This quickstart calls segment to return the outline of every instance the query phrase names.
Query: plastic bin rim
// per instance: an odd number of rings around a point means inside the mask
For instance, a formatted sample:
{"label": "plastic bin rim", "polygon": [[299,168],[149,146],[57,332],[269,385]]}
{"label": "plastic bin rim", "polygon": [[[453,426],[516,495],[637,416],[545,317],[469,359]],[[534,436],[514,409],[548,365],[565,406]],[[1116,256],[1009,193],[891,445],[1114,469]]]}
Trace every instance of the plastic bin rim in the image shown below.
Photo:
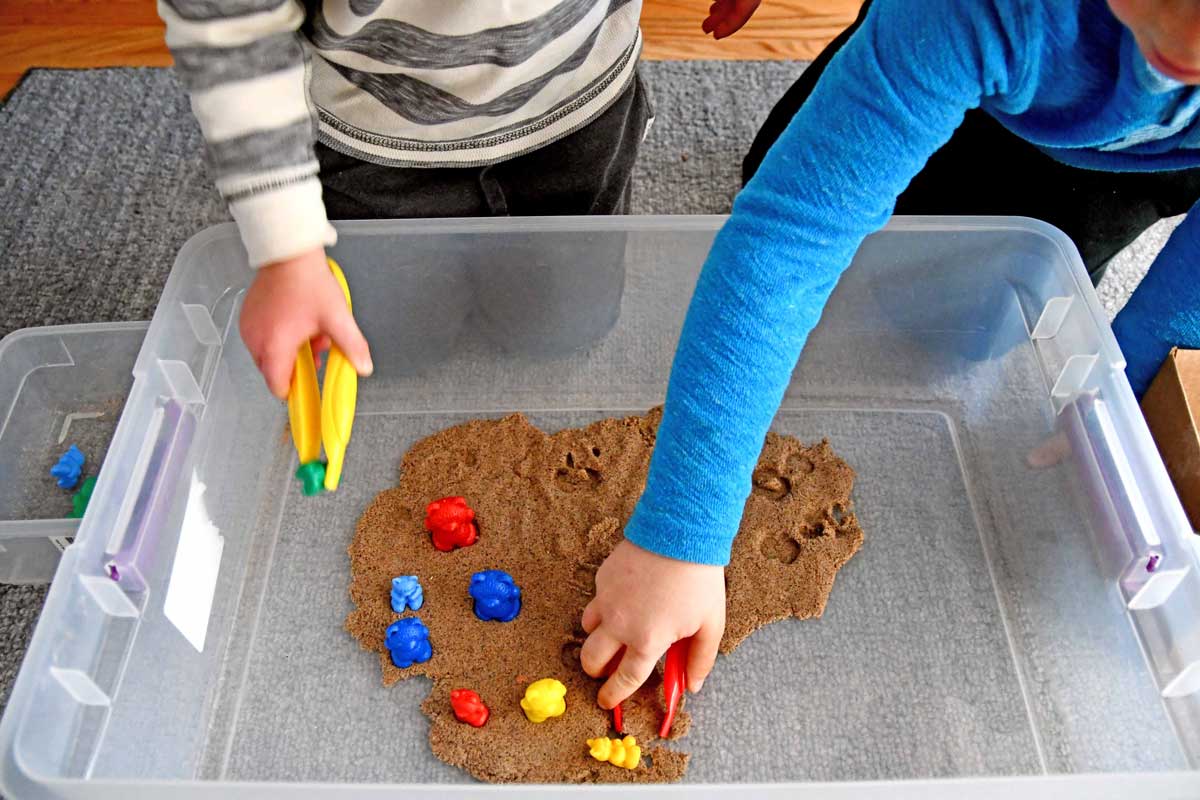
{"label": "plastic bin rim", "polygon": [[[538,216],[345,220],[331,220],[338,231],[358,235],[484,233],[523,233],[604,230],[639,231],[700,231],[718,229],[728,218],[728,214],[690,215],[669,215],[606,215]],[[880,231],[928,231],[932,232],[1021,230],[1055,240],[1070,254],[1075,246],[1061,230],[1038,219],[1016,216],[897,215],[892,217]],[[232,222],[224,222],[201,230],[190,237],[180,249],[176,262],[213,240],[237,236],[237,225]]]}
{"label": "plastic bin rim", "polygon": [[[392,235],[433,235],[499,233],[550,233],[608,231],[643,232],[717,231],[729,215],[597,215],[593,216],[385,219],[332,221],[339,233],[361,236]],[[877,232],[1022,232],[1040,237],[1050,242],[1059,255],[1075,297],[1079,299],[1100,334],[1102,352],[1108,365],[1115,369],[1124,369],[1125,360],[1075,245],[1065,233],[1046,222],[1031,217],[1011,216],[895,215]],[[240,243],[236,223],[226,222],[199,231],[187,240],[178,253],[159,300],[170,298],[187,272],[201,264],[193,255],[215,241],[232,239]],[[135,373],[140,373],[143,353],[139,355]]]}
{"label": "plastic bin rim", "polygon": [[[1052,792],[1084,789],[1131,796],[1126,792],[1158,789],[1170,793],[1200,788],[1200,775],[1190,769],[1150,772],[1093,772],[1015,775],[993,775],[847,781],[780,782],[644,784],[633,788],[634,793],[681,796],[698,790],[761,793],[774,797],[817,797],[876,798],[896,791],[908,798],[929,791],[937,797],[958,797],[967,792],[988,797],[1010,797],[1011,790],[1023,788],[1041,798]],[[631,787],[619,784],[500,784],[358,783],[310,782],[176,779],[58,778],[30,772],[18,753],[11,753],[13,764],[28,778],[49,789],[85,786],[169,791],[187,786],[213,789],[284,790],[308,796],[327,791],[341,797],[349,793],[366,797],[393,797],[401,791],[452,797],[471,797],[510,794],[561,796],[562,792],[619,795],[629,792]]]}
{"label": "plastic bin rim", "polygon": [[[597,215],[589,216],[390,219],[331,221],[338,232],[360,236],[395,235],[432,235],[498,233],[549,233],[607,231],[644,232],[717,231],[729,215]],[[1043,237],[1054,244],[1071,276],[1076,293],[1082,297],[1091,315],[1106,338],[1106,346],[1115,354],[1120,352],[1078,252],[1070,238],[1056,227],[1037,219],[1017,216],[896,215],[879,232],[984,232],[1019,231]],[[193,255],[215,241],[234,239],[240,243],[236,223],[226,222],[199,231],[189,238],[179,250],[161,296],[166,299],[187,271],[200,263]]]}

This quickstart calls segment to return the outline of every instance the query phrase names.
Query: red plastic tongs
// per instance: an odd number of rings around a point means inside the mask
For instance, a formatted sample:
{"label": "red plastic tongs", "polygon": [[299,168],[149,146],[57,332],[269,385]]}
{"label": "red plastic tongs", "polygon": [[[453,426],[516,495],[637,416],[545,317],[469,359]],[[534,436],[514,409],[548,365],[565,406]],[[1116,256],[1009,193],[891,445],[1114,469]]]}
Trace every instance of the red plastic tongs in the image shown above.
{"label": "red plastic tongs", "polygon": [[[659,731],[659,737],[665,739],[670,731],[679,701],[683,694],[686,683],[686,666],[689,644],[689,639],[682,639],[671,645],[666,654],[663,676],[663,686],[664,702],[666,710]],[[617,733],[624,734],[622,706],[618,704],[612,709],[613,725]]]}

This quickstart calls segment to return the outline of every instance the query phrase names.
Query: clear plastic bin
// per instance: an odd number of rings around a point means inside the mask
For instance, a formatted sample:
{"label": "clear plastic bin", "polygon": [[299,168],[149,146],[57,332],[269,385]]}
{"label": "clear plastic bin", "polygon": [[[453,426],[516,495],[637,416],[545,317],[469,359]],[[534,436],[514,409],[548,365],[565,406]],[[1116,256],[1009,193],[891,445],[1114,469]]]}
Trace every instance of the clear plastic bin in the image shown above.
{"label": "clear plastic bin", "polygon": [[51,580],[62,551],[74,537],[80,520],[70,518],[73,491],[59,488],[48,471],[72,443],[85,453],[84,475],[95,475],[104,457],[133,379],[132,369],[149,323],[131,322],[57,326],[18,330],[0,340],[0,583],[18,584],[45,583]]}
{"label": "clear plastic bin", "polygon": [[[1073,248],[1061,234],[1033,220],[898,219],[863,245],[812,337],[776,420],[775,429],[810,440],[825,436],[859,473],[854,496],[866,543],[840,574],[823,619],[772,624],[721,661],[702,693],[691,700],[689,793],[716,798],[737,782],[745,794],[850,797],[1192,797],[1200,793],[1200,576],[1189,530],[1124,377],[1120,355]],[[358,516],[376,492],[395,484],[400,455],[418,438],[462,419],[520,409],[547,428],[645,409],[662,401],[679,324],[719,218],[617,218],[342,223],[337,251],[375,355],[376,374],[362,384],[353,439],[339,492],[302,498],[282,405],[270,399],[236,332],[236,311],[250,275],[233,227],[214,228],[193,238],[179,255],[135,367],[135,382],[88,515],[63,559],[0,729],[0,785],[14,798],[240,797],[463,796],[527,797],[531,788],[480,786],[431,757],[418,705],[428,687],[419,679],[383,689],[377,662],[341,629],[349,605],[347,549]],[[1049,440],[1064,459],[1038,470],[1028,459]],[[619,787],[621,796],[672,792],[669,787]],[[551,787],[550,795],[572,796],[582,788]]]}

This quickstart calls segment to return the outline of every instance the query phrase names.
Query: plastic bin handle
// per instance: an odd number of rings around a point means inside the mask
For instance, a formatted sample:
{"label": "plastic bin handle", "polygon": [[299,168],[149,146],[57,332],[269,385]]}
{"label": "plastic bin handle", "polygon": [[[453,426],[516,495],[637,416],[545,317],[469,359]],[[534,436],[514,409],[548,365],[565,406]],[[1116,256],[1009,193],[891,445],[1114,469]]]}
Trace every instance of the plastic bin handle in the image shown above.
{"label": "plastic bin handle", "polygon": [[1093,393],[1079,395],[1064,411],[1065,428],[1072,450],[1082,465],[1081,476],[1096,508],[1111,508],[1111,515],[1103,514],[1101,521],[1101,552],[1107,554],[1128,607],[1132,609],[1151,608],[1164,602],[1187,572],[1187,562],[1172,555],[1157,526],[1157,521],[1137,478],[1121,434],[1106,401]]}
{"label": "plastic bin handle", "polygon": [[110,539],[106,567],[107,575],[128,591],[135,592],[146,590],[145,567],[155,558],[158,536],[164,527],[196,429],[196,418],[177,400],[167,400],[156,413],[160,418],[141,486],[124,532],[114,545]]}

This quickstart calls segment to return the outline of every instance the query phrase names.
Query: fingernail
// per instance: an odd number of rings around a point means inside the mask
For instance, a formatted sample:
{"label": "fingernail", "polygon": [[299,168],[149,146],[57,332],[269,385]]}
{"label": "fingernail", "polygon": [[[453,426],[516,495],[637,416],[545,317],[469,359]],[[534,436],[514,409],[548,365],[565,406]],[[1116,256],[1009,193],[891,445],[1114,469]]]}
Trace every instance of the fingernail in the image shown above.
{"label": "fingernail", "polygon": [[373,362],[369,359],[364,362],[360,371],[360,375],[364,377],[368,377],[373,374]]}

